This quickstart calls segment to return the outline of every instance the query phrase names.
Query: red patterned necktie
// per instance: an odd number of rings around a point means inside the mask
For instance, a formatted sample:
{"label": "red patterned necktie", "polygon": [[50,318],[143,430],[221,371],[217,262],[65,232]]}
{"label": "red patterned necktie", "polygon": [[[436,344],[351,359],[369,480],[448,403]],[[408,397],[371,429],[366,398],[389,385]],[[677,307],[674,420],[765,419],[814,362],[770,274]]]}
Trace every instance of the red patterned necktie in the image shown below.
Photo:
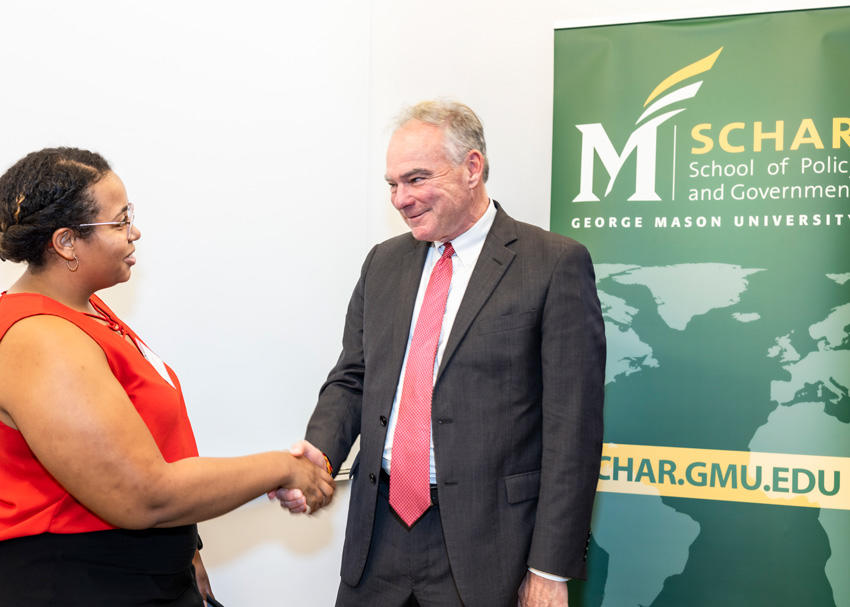
{"label": "red patterned necktie", "polygon": [[454,250],[451,244],[446,242],[443,254],[432,270],[410,344],[391,455],[389,504],[409,527],[430,507],[430,454],[431,408],[434,379],[434,368],[440,334],[452,273],[452,257]]}

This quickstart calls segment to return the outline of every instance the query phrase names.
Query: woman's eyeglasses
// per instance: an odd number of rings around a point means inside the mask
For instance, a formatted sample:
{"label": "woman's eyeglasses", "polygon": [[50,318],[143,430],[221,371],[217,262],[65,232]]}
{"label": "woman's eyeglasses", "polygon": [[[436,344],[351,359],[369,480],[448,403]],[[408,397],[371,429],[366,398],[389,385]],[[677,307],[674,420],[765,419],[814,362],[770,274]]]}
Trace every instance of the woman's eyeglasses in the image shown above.
{"label": "woman's eyeglasses", "polygon": [[127,226],[127,238],[130,239],[134,220],[134,207],[133,203],[128,203],[126,211],[126,219],[119,221],[102,222],[81,224],[80,224],[75,227],[90,227],[106,225]]}

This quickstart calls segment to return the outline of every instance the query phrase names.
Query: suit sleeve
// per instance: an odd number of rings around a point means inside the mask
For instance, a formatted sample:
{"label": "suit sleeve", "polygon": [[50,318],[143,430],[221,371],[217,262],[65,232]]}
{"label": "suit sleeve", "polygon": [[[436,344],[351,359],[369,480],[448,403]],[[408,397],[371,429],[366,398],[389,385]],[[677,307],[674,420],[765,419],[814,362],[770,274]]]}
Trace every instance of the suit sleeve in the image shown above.
{"label": "suit sleeve", "polygon": [[603,427],[603,393],[606,349],[604,327],[591,259],[586,249],[577,243],[572,243],[563,252],[555,267],[544,305],[541,329],[542,390],[542,436],[541,481],[535,525],[527,566],[556,575],[580,578],[586,578],[586,551],[589,540],[590,522],[600,463]]}
{"label": "suit sleeve", "polygon": [[305,438],[324,452],[336,473],[347,456],[350,449],[360,432],[365,367],[363,341],[364,292],[367,271],[377,249],[373,248],[367,256],[348,306],[343,333],[341,354],[320,390],[318,402],[308,424]]}

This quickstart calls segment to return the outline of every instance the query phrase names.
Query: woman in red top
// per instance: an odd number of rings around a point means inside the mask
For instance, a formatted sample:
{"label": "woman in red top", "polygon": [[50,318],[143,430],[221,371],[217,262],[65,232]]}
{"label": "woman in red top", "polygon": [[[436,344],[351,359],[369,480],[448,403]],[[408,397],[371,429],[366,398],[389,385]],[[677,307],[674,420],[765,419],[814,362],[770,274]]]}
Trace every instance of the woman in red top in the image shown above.
{"label": "woman in red top", "polygon": [[203,605],[192,563],[205,579],[197,549],[197,522],[221,515],[256,497],[281,487],[302,489],[312,510],[329,503],[334,483],[328,474],[308,460],[280,451],[233,458],[199,458],[177,376],[93,293],[129,279],[139,236],[123,184],[100,155],[69,147],[32,152],[0,176],[0,258],[28,264],[23,276],[0,297],[0,605],[36,607],[43,605]]}

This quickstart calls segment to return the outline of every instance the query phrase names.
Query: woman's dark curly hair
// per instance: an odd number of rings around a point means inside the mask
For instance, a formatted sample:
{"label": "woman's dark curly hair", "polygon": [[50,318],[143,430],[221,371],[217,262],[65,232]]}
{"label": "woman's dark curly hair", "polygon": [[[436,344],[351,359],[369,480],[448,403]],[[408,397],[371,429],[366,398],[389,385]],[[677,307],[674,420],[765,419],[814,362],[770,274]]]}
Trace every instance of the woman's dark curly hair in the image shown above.
{"label": "woman's dark curly hair", "polygon": [[74,227],[80,224],[93,222],[98,210],[89,188],[111,171],[108,162],[97,153],[79,149],[62,147],[45,149],[26,155],[0,176],[0,259],[26,263],[37,269],[45,264],[47,247],[55,231],[63,227],[73,227],[79,236],[85,238],[93,229]]}

